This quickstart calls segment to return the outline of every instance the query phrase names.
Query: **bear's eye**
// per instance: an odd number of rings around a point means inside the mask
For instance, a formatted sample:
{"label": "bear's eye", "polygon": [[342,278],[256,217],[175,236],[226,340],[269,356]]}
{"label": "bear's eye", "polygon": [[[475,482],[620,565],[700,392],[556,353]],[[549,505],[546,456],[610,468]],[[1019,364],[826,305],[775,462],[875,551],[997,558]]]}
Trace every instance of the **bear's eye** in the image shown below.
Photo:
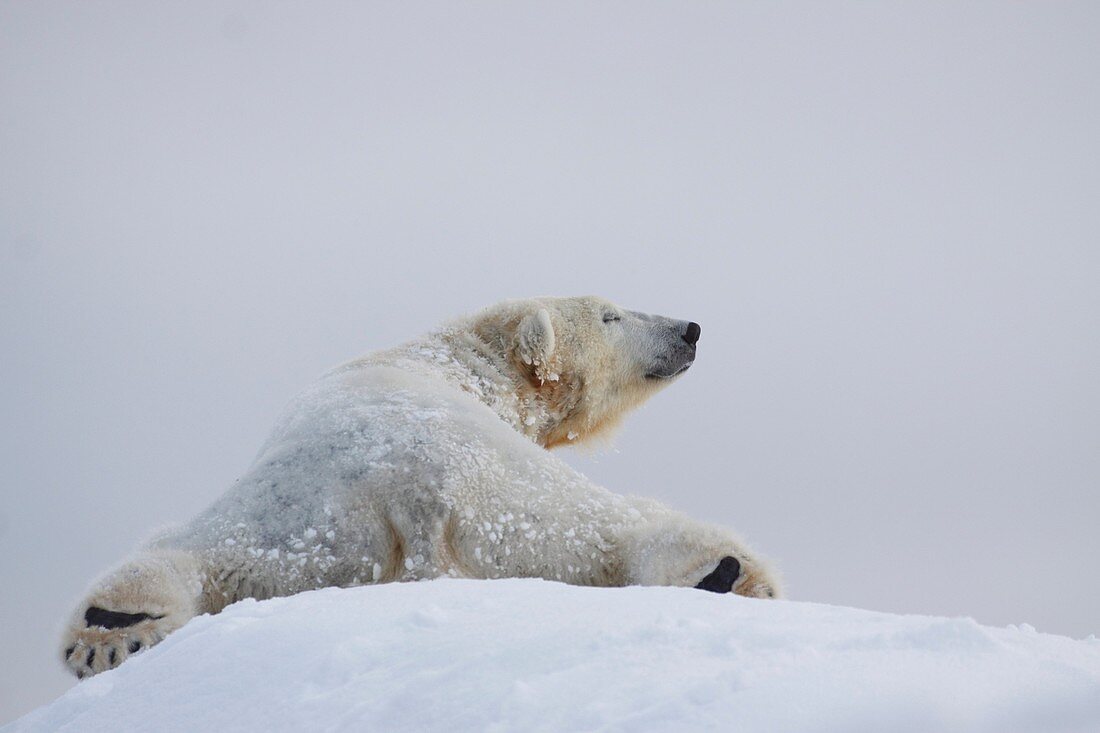
{"label": "bear's eye", "polygon": [[618,314],[609,312],[603,315],[603,323],[608,323],[622,320]]}

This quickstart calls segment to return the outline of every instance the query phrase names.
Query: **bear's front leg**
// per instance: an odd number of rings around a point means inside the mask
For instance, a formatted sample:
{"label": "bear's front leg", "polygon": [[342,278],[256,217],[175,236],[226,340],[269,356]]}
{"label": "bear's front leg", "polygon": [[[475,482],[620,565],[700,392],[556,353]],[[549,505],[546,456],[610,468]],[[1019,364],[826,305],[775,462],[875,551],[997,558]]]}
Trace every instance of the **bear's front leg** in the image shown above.
{"label": "bear's front leg", "polygon": [[62,659],[67,668],[80,679],[118,666],[129,656],[157,643],[199,613],[202,582],[197,563],[183,552],[143,554],[112,571],[95,584],[91,592],[78,607],[69,623],[62,640]]}
{"label": "bear's front leg", "polygon": [[779,579],[775,572],[744,544],[723,529],[694,521],[685,516],[646,501],[641,520],[621,528],[616,534],[615,549],[622,566],[624,585],[664,585],[690,587],[717,593],[730,593],[757,598],[777,598],[781,593]]}

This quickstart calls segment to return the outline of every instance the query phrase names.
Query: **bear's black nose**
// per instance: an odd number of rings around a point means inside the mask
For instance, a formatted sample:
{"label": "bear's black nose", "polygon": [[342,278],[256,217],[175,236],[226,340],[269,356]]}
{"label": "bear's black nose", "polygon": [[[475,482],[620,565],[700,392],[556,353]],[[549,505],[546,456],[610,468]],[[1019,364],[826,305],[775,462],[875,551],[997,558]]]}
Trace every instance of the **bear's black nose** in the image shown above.
{"label": "bear's black nose", "polygon": [[686,332],[682,336],[683,340],[690,345],[695,345],[699,339],[701,331],[701,327],[696,322],[689,322]]}

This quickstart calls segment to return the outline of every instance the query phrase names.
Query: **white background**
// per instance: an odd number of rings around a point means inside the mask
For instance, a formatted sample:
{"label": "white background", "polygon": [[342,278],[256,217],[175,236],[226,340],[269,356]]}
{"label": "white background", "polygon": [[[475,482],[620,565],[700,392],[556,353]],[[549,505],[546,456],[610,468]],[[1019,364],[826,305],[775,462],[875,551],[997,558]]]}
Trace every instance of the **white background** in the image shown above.
{"label": "white background", "polygon": [[1076,637],[1099,631],[1100,483],[1100,11],[1095,3],[399,3],[48,3],[0,2],[0,339],[0,722],[49,700],[72,683],[58,664],[57,629],[87,583],[161,524],[183,520],[217,496],[245,469],[283,403],[314,376],[341,360],[406,339],[456,315],[508,297],[597,293],[632,308],[701,322],[700,358],[689,374],[627,421],[611,452],[562,455],[609,489],[657,497],[693,515],[733,526],[784,569],[790,597],[893,611],[972,616],[987,624],[1023,623]]}

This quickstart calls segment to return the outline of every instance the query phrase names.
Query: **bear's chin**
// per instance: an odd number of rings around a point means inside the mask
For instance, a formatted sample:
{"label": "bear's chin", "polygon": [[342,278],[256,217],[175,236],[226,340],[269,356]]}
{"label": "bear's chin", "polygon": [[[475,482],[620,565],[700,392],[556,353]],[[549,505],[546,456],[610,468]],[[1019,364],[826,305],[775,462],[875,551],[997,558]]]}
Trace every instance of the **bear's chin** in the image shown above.
{"label": "bear's chin", "polygon": [[689,369],[693,362],[688,362],[669,372],[662,372],[658,371],[650,372],[645,374],[645,379],[651,381],[663,381],[673,379],[681,375]]}

